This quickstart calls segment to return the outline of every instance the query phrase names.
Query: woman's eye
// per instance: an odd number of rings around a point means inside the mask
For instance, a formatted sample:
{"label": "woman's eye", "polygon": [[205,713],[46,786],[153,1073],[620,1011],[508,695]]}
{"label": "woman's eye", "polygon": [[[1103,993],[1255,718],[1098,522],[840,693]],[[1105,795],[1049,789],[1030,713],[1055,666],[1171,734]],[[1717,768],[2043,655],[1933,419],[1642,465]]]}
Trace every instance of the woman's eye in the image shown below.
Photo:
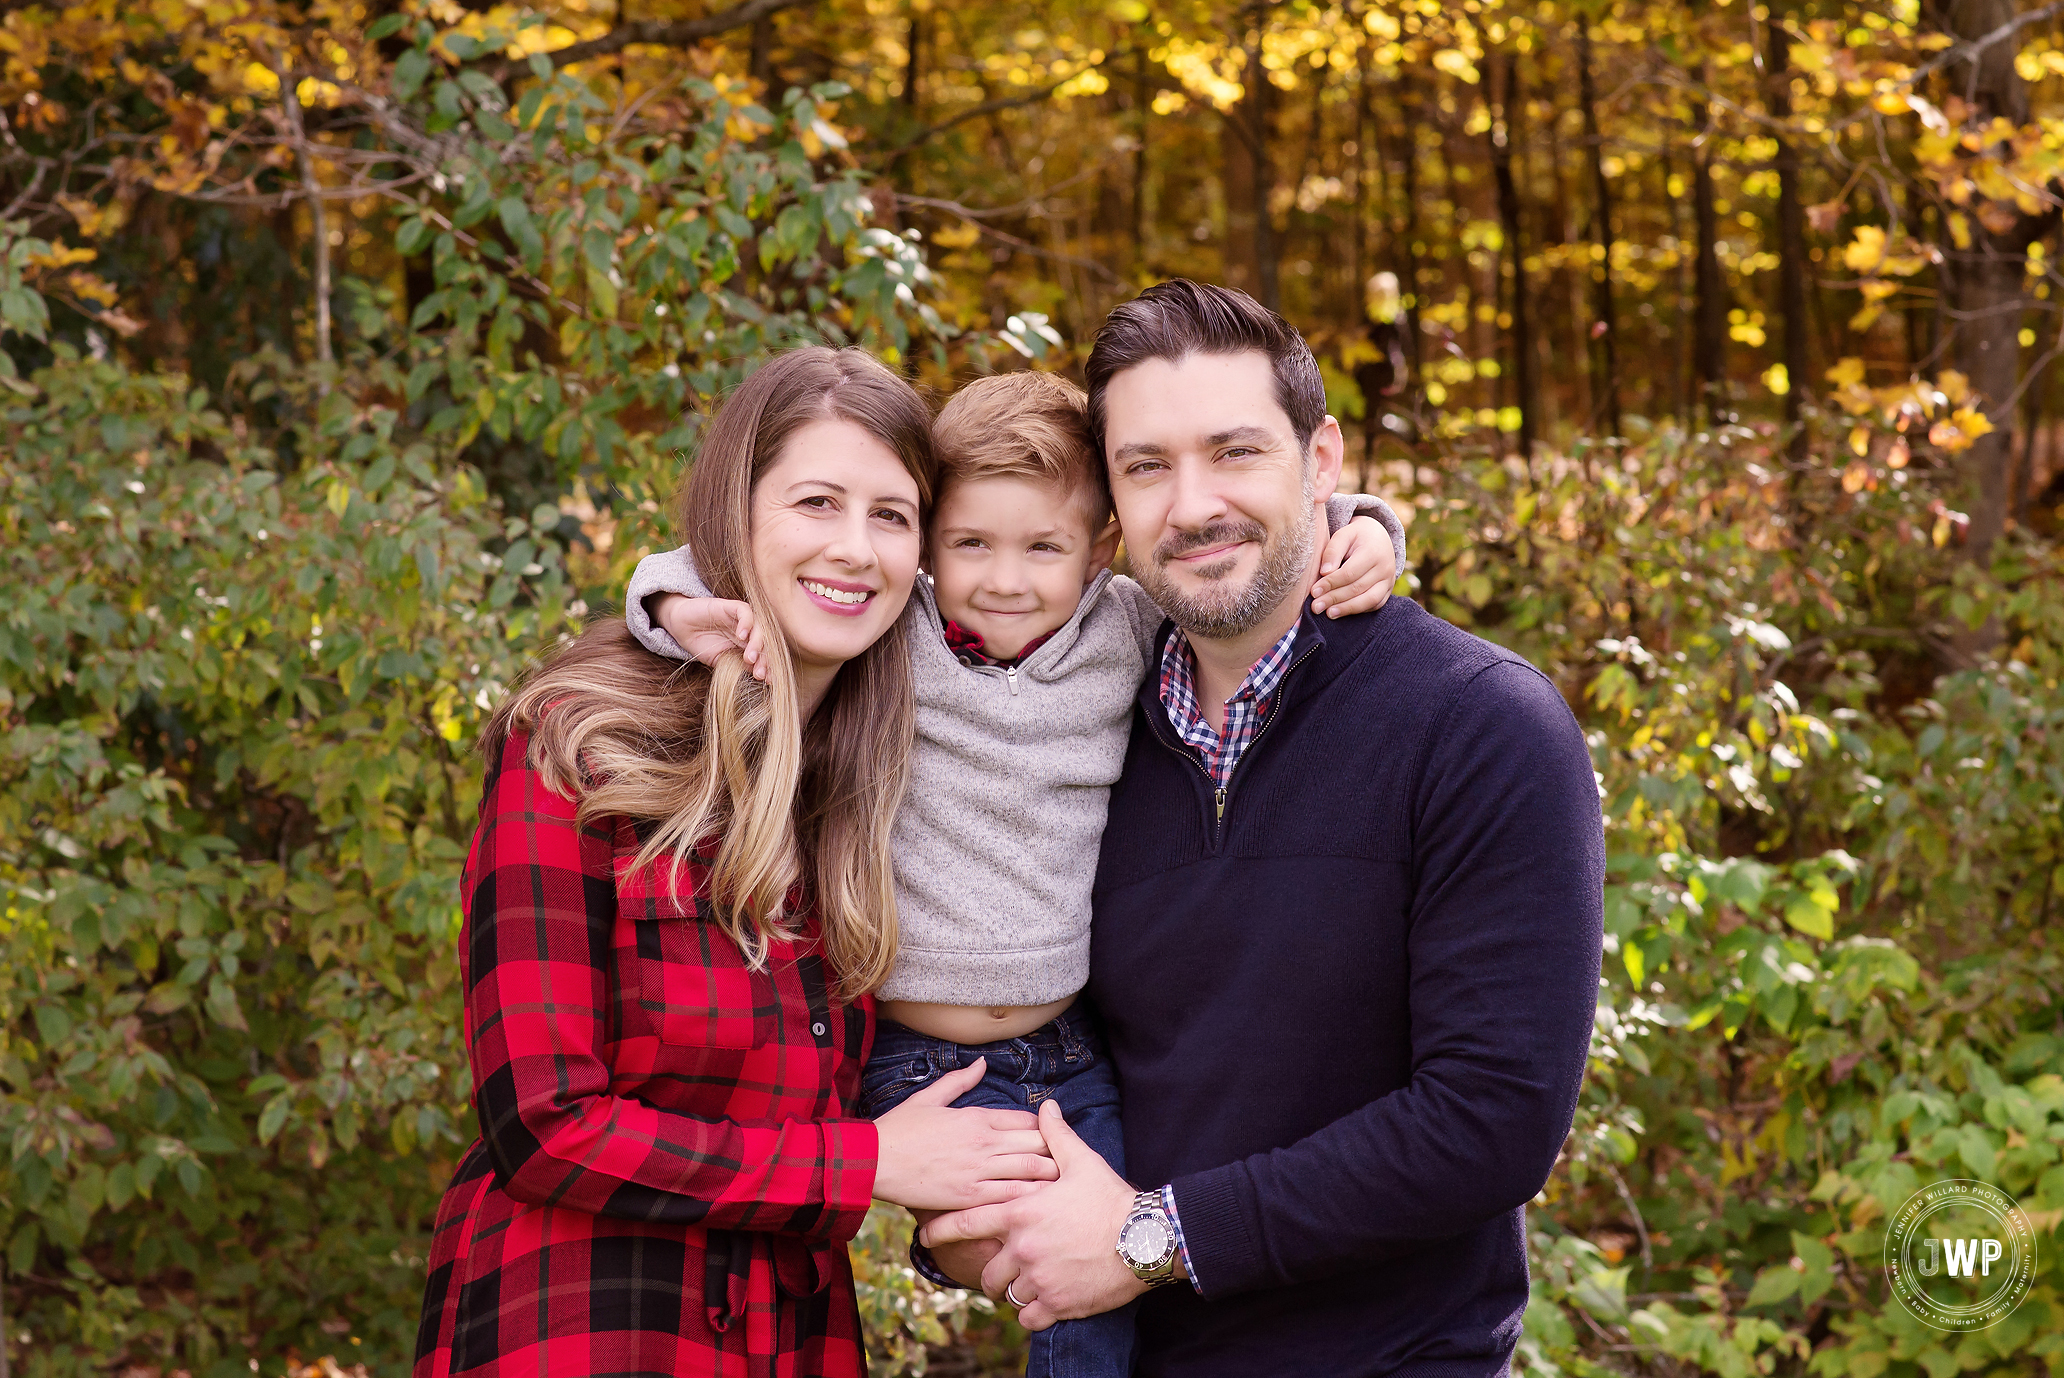
{"label": "woman's eye", "polygon": [[825,511],[830,509],[833,501],[827,496],[819,495],[802,499],[800,505],[812,511]]}
{"label": "woman's eye", "polygon": [[907,526],[909,522],[906,514],[896,509],[879,509],[876,514],[878,518],[899,526]]}

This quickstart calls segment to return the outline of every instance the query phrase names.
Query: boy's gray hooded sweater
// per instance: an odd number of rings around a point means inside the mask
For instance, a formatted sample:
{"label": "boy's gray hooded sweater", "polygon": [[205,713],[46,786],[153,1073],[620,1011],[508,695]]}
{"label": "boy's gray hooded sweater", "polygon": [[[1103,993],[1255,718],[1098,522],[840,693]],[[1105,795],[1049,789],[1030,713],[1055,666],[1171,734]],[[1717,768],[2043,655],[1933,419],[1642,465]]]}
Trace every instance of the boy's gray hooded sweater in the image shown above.
{"label": "boy's gray hooded sweater", "polygon": [[[1077,994],[1088,978],[1091,895],[1109,794],[1126,756],[1132,707],[1165,617],[1138,583],[1105,570],[1089,583],[1071,620],[1014,668],[963,665],[948,647],[929,578],[920,577],[905,612],[916,696],[916,734],[908,791],[892,830],[900,939],[898,961],[880,997],[966,1006],[1031,1006]],[[641,559],[627,594],[627,621],[647,649],[675,659],[691,659],[667,632],[652,623],[644,602],[660,592],[710,597],[685,547]],[[1331,499],[1327,519],[1334,530],[1356,515],[1372,515],[1389,531],[1399,572],[1406,568],[1403,526],[1380,497]]]}

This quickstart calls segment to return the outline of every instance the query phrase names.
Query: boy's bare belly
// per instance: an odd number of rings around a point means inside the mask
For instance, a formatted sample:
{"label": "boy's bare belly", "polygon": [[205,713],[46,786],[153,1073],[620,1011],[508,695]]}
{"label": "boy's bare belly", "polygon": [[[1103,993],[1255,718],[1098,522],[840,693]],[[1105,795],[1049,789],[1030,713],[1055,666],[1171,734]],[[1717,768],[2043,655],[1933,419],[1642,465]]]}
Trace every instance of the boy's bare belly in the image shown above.
{"label": "boy's bare belly", "polygon": [[982,1007],[895,1000],[879,1002],[878,1015],[931,1037],[966,1045],[976,1045],[1020,1037],[1030,1033],[1066,1012],[1077,998],[1073,996],[1041,1006],[1009,1007]]}

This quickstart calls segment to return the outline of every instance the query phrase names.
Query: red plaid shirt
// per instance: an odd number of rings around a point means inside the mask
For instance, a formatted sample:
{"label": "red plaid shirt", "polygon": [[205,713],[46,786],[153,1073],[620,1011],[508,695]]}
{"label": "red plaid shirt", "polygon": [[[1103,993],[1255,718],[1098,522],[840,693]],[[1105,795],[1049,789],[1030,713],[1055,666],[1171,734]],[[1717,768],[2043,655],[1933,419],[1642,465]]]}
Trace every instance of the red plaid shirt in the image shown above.
{"label": "red plaid shirt", "polygon": [[620,1372],[784,1378],[860,1378],[866,1371],[852,1275],[843,1242],[856,1235],[870,1201],[878,1142],[873,1124],[850,1113],[873,1028],[873,1001],[835,1006],[807,917],[798,939],[774,945],[766,971],[754,971],[710,918],[705,865],[683,867],[678,886],[632,864],[641,840],[625,818],[577,824],[573,801],[548,790],[526,762],[527,738],[513,737],[490,768],[462,889],[465,1022],[481,1135],[461,1162],[437,1216],[414,1378],[472,1374],[556,1378]]}

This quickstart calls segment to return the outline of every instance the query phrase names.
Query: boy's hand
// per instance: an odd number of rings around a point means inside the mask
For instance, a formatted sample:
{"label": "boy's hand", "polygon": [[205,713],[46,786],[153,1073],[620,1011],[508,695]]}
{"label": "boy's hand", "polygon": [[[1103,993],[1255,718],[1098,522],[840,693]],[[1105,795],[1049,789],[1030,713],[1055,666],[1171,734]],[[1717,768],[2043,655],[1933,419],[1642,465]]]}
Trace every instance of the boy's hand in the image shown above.
{"label": "boy's hand", "polygon": [[1389,599],[1398,573],[1395,553],[1388,531],[1372,517],[1361,514],[1330,536],[1321,558],[1321,575],[1312,591],[1312,611],[1336,618],[1378,609]]}
{"label": "boy's hand", "polygon": [[740,650],[753,677],[764,682],[767,674],[760,628],[748,603],[714,598],[692,598],[679,594],[667,593],[655,595],[646,602],[652,621],[664,629],[691,657],[704,664],[712,664],[729,650]]}

